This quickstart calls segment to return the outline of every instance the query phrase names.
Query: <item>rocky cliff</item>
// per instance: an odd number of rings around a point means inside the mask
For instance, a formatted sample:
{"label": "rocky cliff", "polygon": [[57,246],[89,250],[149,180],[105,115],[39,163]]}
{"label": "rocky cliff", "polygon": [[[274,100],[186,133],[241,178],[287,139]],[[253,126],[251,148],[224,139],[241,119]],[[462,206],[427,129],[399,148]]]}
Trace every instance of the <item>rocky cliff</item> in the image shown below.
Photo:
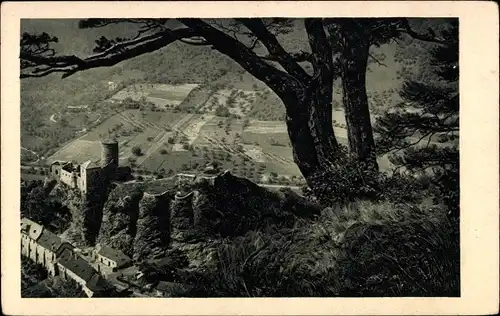
{"label": "rocky cliff", "polygon": [[144,195],[143,188],[136,186],[128,187],[127,186],[118,187],[111,191],[107,201],[103,209],[102,223],[97,241],[119,250],[131,257],[133,256],[134,241],[137,231],[137,220],[139,216],[139,204]]}
{"label": "rocky cliff", "polygon": [[137,222],[137,233],[134,240],[134,250],[133,259],[139,261],[145,259],[152,259],[164,256],[169,246],[170,230],[170,211],[171,193],[167,191],[166,193],[156,195],[145,193],[139,204],[139,214]]}
{"label": "rocky cliff", "polygon": [[93,195],[90,199],[82,198],[78,191],[70,190],[60,185],[55,186],[51,193],[63,202],[71,210],[72,222],[64,237],[78,245],[83,246],[101,243],[120,250],[137,261],[162,257],[169,248],[178,248],[186,252],[186,255],[196,261],[200,261],[198,256],[191,256],[189,248],[203,249],[205,243],[224,237],[242,235],[251,230],[256,230],[274,225],[291,227],[298,217],[310,216],[319,213],[319,209],[308,203],[305,199],[291,191],[271,192],[247,180],[226,172],[212,177],[200,177],[183,184],[183,192],[176,191],[179,187],[157,194],[150,193],[147,183],[137,183],[133,182],[112,185],[106,192]]}

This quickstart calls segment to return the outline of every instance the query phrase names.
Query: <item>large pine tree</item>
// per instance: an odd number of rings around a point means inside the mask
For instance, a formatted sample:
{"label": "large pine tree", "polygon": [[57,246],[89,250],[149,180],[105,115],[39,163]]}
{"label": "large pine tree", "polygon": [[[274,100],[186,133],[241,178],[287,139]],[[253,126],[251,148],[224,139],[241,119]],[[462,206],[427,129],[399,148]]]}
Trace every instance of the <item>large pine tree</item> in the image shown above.
{"label": "large pine tree", "polygon": [[459,150],[458,146],[459,126],[459,57],[458,20],[451,20],[448,28],[442,31],[443,43],[432,48],[430,52],[430,64],[434,78],[425,81],[412,79],[406,80],[400,93],[403,102],[398,109],[387,113],[376,121],[374,129],[381,136],[377,143],[379,150],[383,152],[393,152],[391,159],[392,163],[412,173],[430,172],[435,186],[437,190],[437,194],[448,207],[453,214],[457,215],[459,207]]}

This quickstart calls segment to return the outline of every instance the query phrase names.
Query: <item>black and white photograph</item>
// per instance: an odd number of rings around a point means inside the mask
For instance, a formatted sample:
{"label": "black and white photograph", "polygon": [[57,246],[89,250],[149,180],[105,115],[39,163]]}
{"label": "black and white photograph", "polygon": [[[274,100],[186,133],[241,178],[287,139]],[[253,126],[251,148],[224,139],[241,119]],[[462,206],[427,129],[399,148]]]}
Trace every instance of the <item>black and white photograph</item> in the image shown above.
{"label": "black and white photograph", "polygon": [[402,18],[81,19],[21,20],[21,177],[22,297],[124,296],[129,297],[186,297],[459,296],[459,104],[458,19]]}
{"label": "black and white photograph", "polygon": [[389,298],[460,298],[463,294],[461,215],[461,101],[461,18],[445,16],[334,17],[325,13],[324,17],[311,16],[295,17],[187,17],[21,18],[18,37],[20,96],[20,238],[19,245],[21,298]]}

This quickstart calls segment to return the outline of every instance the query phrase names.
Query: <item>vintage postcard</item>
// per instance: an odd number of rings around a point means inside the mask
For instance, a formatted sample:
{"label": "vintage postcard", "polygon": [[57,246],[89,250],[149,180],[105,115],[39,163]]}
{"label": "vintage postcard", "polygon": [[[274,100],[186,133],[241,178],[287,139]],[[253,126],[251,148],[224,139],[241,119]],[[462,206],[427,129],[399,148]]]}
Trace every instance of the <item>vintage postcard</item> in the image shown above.
{"label": "vintage postcard", "polygon": [[499,252],[498,8],[492,2],[326,2],[215,2],[43,2],[2,4],[2,305],[7,315],[175,315],[484,314],[498,312]]}

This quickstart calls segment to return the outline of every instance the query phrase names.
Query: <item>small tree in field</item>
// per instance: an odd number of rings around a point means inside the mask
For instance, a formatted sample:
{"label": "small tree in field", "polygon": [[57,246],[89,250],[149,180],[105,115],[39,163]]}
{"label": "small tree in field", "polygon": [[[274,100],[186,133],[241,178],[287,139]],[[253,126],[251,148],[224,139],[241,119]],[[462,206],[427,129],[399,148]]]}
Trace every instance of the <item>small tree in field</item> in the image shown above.
{"label": "small tree in field", "polygon": [[143,154],[141,148],[137,146],[133,147],[131,151],[132,151],[132,153],[136,156],[142,156]]}

